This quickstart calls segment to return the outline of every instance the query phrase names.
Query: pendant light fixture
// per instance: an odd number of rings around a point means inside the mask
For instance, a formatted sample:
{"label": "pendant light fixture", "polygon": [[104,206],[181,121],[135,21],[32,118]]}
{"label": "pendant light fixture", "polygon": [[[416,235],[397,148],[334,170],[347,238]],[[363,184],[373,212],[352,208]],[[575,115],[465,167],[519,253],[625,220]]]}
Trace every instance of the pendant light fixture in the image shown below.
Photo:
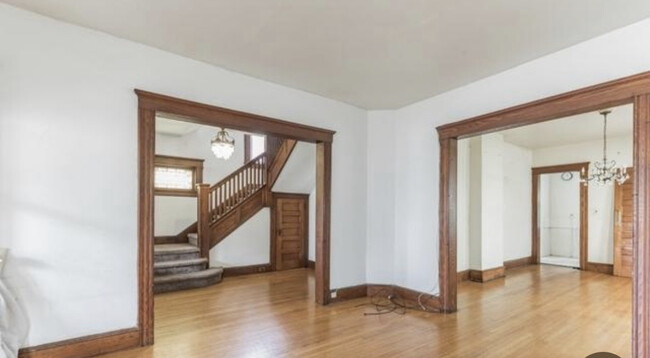
{"label": "pendant light fixture", "polygon": [[601,161],[597,161],[590,163],[588,176],[583,167],[581,181],[585,186],[592,182],[602,186],[606,185],[610,185],[615,182],[621,185],[630,178],[626,168],[617,166],[615,160],[607,160],[607,117],[611,112],[611,110],[604,110],[598,113],[603,116],[603,158]]}
{"label": "pendant light fixture", "polygon": [[230,158],[234,151],[235,140],[234,140],[223,127],[212,140],[211,143],[211,147],[212,151],[217,158],[226,160]]}

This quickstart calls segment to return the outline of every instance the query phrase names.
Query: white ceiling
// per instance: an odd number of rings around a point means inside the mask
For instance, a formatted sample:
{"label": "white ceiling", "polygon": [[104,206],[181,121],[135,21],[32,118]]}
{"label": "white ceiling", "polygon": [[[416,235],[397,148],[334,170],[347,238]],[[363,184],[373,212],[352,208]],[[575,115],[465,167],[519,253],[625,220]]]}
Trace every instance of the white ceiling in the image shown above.
{"label": "white ceiling", "polygon": [[189,122],[174,120],[166,118],[160,116],[156,116],[155,132],[159,134],[163,134],[173,136],[183,136],[191,133],[199,129],[201,125]]}
{"label": "white ceiling", "polygon": [[369,109],[397,108],[480,79],[650,16],[650,0],[613,1],[609,0],[391,0],[138,0],[0,0],[7,3],[72,23],[95,29],[266,80],[301,89]]}
{"label": "white ceiling", "polygon": [[[517,128],[500,132],[504,137],[505,141],[525,148],[534,149],[564,145],[603,139],[603,117],[596,111],[532,125]],[[620,137],[633,135],[633,104],[612,108],[612,112],[608,117],[608,127],[607,132],[608,138]]]}

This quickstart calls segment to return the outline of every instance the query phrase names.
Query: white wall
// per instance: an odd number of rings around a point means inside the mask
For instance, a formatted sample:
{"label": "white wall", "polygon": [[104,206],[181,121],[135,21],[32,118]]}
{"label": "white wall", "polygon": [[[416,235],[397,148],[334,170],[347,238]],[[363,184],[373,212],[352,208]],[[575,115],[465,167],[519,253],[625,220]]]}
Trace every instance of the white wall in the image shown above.
{"label": "white wall", "polygon": [[[646,45],[650,30],[650,19],[640,22],[546,56],[465,86],[405,107],[395,111],[395,123],[399,123],[395,130],[395,195],[395,232],[399,233],[399,251],[392,246],[384,246],[380,257],[393,249],[395,258],[394,283],[413,289],[426,291],[438,286],[438,221],[439,145],[435,127],[449,123],[591,85],[650,70],[650,47]],[[380,230],[384,223],[369,221],[368,231]],[[368,247],[378,247],[383,243],[368,235]],[[383,150],[378,147],[386,143],[379,142],[378,146],[371,146],[368,151]],[[391,199],[381,202],[375,202],[379,206],[390,205]],[[374,126],[373,117],[371,113],[370,127]],[[374,176],[374,171],[369,171],[368,177]],[[369,271],[368,276],[374,275]]]}
{"label": "white wall", "polygon": [[4,272],[7,283],[27,311],[33,326],[26,344],[30,346],[136,326],[137,316],[137,99],[132,89],[137,88],[334,130],[332,192],[331,287],[336,288],[366,283],[365,247],[366,226],[366,112],[349,105],[231,72],[199,62],[0,4],[0,163],[0,246],[12,249]]}
{"label": "white wall", "polygon": [[238,228],[221,242],[210,250],[210,266],[215,267],[226,266],[224,267],[243,266],[270,263],[270,208],[264,208]]}
{"label": "white wall", "polygon": [[504,261],[530,256],[531,252],[531,211],[530,202],[532,182],[531,174],[532,154],[530,150],[503,141],[502,135],[496,133],[459,141],[458,146],[457,247],[457,270],[462,271],[468,269],[483,270],[502,266]]}
{"label": "white wall", "polygon": [[458,272],[470,269],[470,179],[471,175],[470,164],[470,139],[463,139],[458,141],[457,162],[457,176],[458,180],[457,195],[457,268]]}
{"label": "white wall", "polygon": [[315,257],[316,231],[316,218],[315,214],[316,206],[316,192],[314,188],[309,196],[309,208],[308,215],[309,213],[308,222],[308,260],[315,261]]}
{"label": "white wall", "polygon": [[[590,185],[588,191],[588,262],[613,263],[613,218],[614,186],[606,186]],[[589,162],[602,159],[602,140],[585,142],[562,146],[538,149],[533,151],[533,163],[535,167],[570,163]],[[617,161],[620,166],[632,166],[633,160],[633,136],[608,138],[608,157]]]}
{"label": "white wall", "polygon": [[548,215],[548,219],[544,225],[540,225],[540,245],[545,248],[546,255],[564,257],[579,258],[580,212],[580,172],[574,172],[573,178],[569,180],[562,180],[562,173],[545,174],[541,175],[548,184],[541,188],[539,195],[548,199],[541,202],[541,210]]}
{"label": "white wall", "polygon": [[540,231],[540,257],[543,257],[551,255],[551,245],[549,233],[549,230],[543,229],[550,226],[550,211],[551,207],[550,202],[550,176],[544,175],[539,176],[538,203],[538,216]]}
{"label": "white wall", "polygon": [[377,111],[369,113],[368,139],[367,148],[368,163],[367,188],[367,259],[366,266],[368,283],[392,283],[395,268],[394,253],[402,250],[401,241],[401,235],[397,235],[395,229],[395,182],[396,174],[394,170],[396,161],[395,152],[395,137],[397,129],[394,111]]}
{"label": "white wall", "polygon": [[532,151],[504,141],[503,146],[503,173],[504,177],[503,206],[503,257],[505,261],[531,256],[532,208],[531,204],[532,190]]}
{"label": "white wall", "polygon": [[315,188],[316,156],[316,145],[312,143],[298,142],[291,154],[278,178],[272,189],[273,192],[289,193],[308,194],[312,192]]}

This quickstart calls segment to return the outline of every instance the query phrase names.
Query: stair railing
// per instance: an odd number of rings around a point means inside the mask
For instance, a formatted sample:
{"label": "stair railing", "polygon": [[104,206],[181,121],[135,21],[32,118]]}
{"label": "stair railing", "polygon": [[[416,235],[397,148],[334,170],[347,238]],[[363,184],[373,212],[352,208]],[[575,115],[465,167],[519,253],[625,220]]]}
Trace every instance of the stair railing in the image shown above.
{"label": "stair railing", "polygon": [[201,257],[207,257],[210,247],[210,233],[209,226],[228,213],[245,200],[263,188],[267,183],[267,175],[268,161],[266,153],[263,153],[249,161],[243,166],[212,186],[205,184],[201,184],[197,185],[198,210],[197,214],[199,247],[201,250]]}

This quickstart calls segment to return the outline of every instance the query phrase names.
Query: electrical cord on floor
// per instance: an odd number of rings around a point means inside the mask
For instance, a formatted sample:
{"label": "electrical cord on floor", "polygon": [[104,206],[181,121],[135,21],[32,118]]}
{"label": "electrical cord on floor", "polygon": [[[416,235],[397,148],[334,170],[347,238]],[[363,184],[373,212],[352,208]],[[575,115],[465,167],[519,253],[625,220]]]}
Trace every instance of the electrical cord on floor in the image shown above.
{"label": "electrical cord on floor", "polygon": [[434,296],[423,293],[418,296],[417,300],[418,306],[415,306],[407,304],[406,300],[393,292],[392,288],[386,287],[388,288],[383,288],[374,293],[370,298],[370,303],[361,304],[356,307],[367,306],[374,306],[375,310],[374,312],[364,312],[364,316],[371,316],[382,315],[392,313],[403,315],[409,310],[413,310],[432,311],[426,307],[422,301],[424,296],[428,296],[428,300]]}

